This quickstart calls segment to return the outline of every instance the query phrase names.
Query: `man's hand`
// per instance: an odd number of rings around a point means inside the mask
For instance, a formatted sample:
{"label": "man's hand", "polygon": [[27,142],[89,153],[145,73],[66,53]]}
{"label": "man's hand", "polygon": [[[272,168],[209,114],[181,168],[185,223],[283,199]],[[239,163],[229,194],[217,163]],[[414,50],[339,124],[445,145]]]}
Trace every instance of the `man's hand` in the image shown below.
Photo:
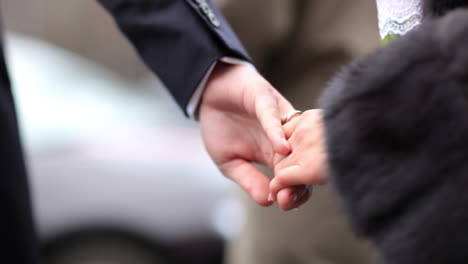
{"label": "man's hand", "polygon": [[280,118],[293,110],[291,104],[281,95],[255,70],[247,66],[230,65],[219,62],[206,85],[199,111],[199,117],[202,135],[207,150],[216,164],[225,175],[237,183],[259,204],[263,206],[269,206],[273,202],[268,200],[270,191],[269,187],[270,179],[253,166],[252,162],[257,162],[272,168],[275,153],[287,156],[290,152],[290,148],[284,134]]}
{"label": "man's hand", "polygon": [[284,129],[285,135],[292,149],[292,153],[285,157],[277,154],[275,158],[275,177],[270,184],[270,188],[273,199],[278,201],[279,207],[284,210],[289,210],[297,208],[309,199],[311,190],[306,186],[311,185],[323,184],[327,182],[326,167],[326,158],[324,136],[321,110],[310,110],[294,118],[284,125]]}

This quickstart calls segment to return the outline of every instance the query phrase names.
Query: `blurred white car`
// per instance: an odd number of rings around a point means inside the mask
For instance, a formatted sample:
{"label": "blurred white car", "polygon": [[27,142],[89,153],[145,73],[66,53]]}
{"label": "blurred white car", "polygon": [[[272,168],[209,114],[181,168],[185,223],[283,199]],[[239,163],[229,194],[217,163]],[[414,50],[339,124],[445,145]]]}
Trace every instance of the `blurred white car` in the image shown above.
{"label": "blurred white car", "polygon": [[204,150],[196,124],[185,119],[158,81],[152,78],[136,83],[126,81],[102,67],[77,55],[35,39],[10,33],[6,36],[7,54],[29,170],[36,221],[44,249],[46,263],[75,264],[88,264],[205,263],[221,263],[223,238],[237,232],[242,224],[242,208],[230,195],[232,184],[220,174]]}

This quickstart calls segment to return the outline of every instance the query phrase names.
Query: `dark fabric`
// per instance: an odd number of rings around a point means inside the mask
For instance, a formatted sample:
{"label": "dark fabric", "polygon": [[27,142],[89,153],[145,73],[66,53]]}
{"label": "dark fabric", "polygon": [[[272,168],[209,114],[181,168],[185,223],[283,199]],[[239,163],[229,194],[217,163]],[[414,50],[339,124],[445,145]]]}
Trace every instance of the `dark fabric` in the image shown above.
{"label": "dark fabric", "polygon": [[353,63],[336,76],[323,95],[321,105],[325,110],[324,118],[330,175],[357,232],[373,241],[387,264],[465,264],[468,259],[468,194],[468,10],[457,10],[438,20],[428,20],[412,32],[371,55]]}
{"label": "dark fabric", "polygon": [[221,27],[214,27],[198,7],[195,0],[99,0],[104,7],[110,11],[119,27],[130,40],[150,69],[158,75],[181,107],[185,109],[194,91],[213,62],[224,56],[231,56],[242,59],[250,60],[249,56],[219,11],[211,1],[207,1],[221,21]]}
{"label": "dark fabric", "polygon": [[37,263],[37,245],[32,218],[29,192],[23,158],[18,134],[18,130],[12,95],[10,89],[10,85],[4,61],[3,54],[0,54],[0,145],[0,201],[2,201],[2,205],[0,221],[0,234],[2,242],[2,247],[0,251],[0,260],[12,263],[27,264]]}
{"label": "dark fabric", "polygon": [[428,17],[434,16],[436,17],[441,16],[452,10],[456,8],[468,6],[468,0],[425,0],[424,3],[424,11],[425,15],[430,16]]}
{"label": "dark fabric", "polygon": [[[221,22],[221,27],[214,27],[191,0],[100,0],[104,7],[110,11],[121,29],[134,45],[143,59],[152,70],[159,75],[181,107],[185,108],[194,90],[212,63],[224,56],[232,56],[246,60],[250,60],[247,54],[228,24],[222,16],[218,9],[210,2],[212,8]],[[35,264],[37,260],[37,246],[31,210],[29,191],[23,157],[21,149],[12,95],[6,67],[3,54],[0,54],[0,160],[0,198],[2,202],[2,211],[0,219],[0,233],[2,241],[2,247],[0,251],[0,261],[18,264]]]}

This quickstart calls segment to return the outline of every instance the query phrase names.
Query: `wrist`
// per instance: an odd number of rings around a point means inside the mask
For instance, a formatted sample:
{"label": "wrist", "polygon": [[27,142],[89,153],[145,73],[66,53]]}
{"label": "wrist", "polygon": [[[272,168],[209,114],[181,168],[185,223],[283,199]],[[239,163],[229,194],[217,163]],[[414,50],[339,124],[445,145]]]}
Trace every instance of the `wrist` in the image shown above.
{"label": "wrist", "polygon": [[200,101],[199,112],[204,108],[209,106],[222,108],[238,106],[240,97],[245,84],[251,82],[253,74],[258,74],[255,69],[246,65],[235,65],[219,61],[215,66],[210,76],[207,81],[205,89]]}

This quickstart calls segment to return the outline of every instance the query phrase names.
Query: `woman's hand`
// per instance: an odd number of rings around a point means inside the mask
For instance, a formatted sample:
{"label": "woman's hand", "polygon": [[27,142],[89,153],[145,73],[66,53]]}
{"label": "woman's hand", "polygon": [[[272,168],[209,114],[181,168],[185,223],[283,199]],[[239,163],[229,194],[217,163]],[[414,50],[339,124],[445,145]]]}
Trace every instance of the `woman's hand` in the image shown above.
{"label": "woman's hand", "polygon": [[311,193],[311,189],[307,186],[324,184],[327,182],[326,167],[326,160],[325,143],[322,119],[322,111],[317,109],[307,111],[289,121],[283,126],[286,137],[292,149],[292,153],[288,156],[284,156],[277,154],[275,157],[275,177],[270,184],[271,197],[278,202],[279,207],[284,210],[290,210],[298,207],[307,201]]}

